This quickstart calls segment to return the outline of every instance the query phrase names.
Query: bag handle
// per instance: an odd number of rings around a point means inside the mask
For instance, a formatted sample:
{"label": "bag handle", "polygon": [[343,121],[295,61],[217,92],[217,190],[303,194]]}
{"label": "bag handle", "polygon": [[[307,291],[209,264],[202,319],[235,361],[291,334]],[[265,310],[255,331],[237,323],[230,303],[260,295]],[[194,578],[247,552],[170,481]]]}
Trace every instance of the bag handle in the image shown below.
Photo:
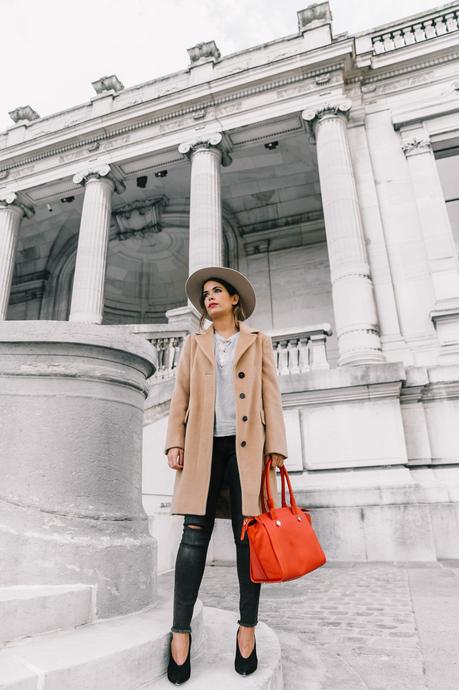
{"label": "bag handle", "polygon": [[[272,519],[274,519],[274,513],[275,507],[270,488],[270,471],[272,464],[271,458],[265,464],[262,477],[262,493],[261,498],[262,508],[262,512],[270,512]],[[286,501],[286,490],[285,483],[288,487],[290,500],[290,506],[293,512],[297,514],[301,512],[298,507],[295,499],[293,490],[288,472],[284,465],[279,468],[281,476],[281,485],[282,507],[288,507]],[[266,489],[267,503],[266,502],[263,489]]]}

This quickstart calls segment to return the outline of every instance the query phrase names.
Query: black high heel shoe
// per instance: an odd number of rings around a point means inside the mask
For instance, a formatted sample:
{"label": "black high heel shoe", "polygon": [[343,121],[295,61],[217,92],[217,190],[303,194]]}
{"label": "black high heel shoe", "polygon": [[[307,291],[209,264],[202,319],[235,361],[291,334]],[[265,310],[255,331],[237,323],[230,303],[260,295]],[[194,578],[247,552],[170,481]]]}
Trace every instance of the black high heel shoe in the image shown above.
{"label": "black high heel shoe", "polygon": [[189,647],[187,657],[183,664],[177,664],[173,658],[172,651],[172,638],[171,636],[170,649],[170,657],[167,672],[168,680],[175,685],[179,685],[185,682],[190,678],[191,672],[191,666],[190,659],[192,638],[190,632],[189,637]]}
{"label": "black high heel shoe", "polygon": [[241,655],[238,642],[238,631],[236,637],[236,645],[235,668],[236,672],[244,676],[250,675],[252,673],[257,669],[258,659],[257,661],[256,646],[256,641],[254,641],[254,647],[250,655],[246,658]]}

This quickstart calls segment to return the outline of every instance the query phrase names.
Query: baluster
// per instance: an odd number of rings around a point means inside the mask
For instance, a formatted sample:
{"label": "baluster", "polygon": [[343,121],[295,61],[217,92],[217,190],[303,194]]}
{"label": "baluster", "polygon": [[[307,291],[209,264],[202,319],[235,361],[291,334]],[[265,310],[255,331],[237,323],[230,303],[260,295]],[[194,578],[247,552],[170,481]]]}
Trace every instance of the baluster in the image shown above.
{"label": "baluster", "polygon": [[421,42],[425,40],[425,35],[422,22],[417,24],[413,25],[414,34],[415,38],[415,42]]}
{"label": "baluster", "polygon": [[317,334],[310,337],[311,363],[311,370],[326,369],[330,369],[326,352],[326,334]]}
{"label": "baluster", "polygon": [[388,33],[383,35],[384,50],[386,52],[390,51],[394,49],[394,44],[392,36],[392,33]]}
{"label": "baluster", "polygon": [[447,31],[450,32],[456,31],[458,29],[458,25],[457,14],[453,12],[445,14],[446,25]]}
{"label": "baluster", "polygon": [[436,37],[436,31],[432,20],[426,20],[424,23],[425,36],[427,40],[428,39],[435,37]]}
{"label": "baluster", "polygon": [[287,348],[288,344],[288,340],[280,340],[279,343],[279,372],[280,376],[288,375],[289,371],[288,360],[288,356],[289,354]]}
{"label": "baluster", "polygon": [[299,342],[299,338],[292,338],[289,343],[289,374],[296,374],[300,373],[299,362],[299,347],[298,349]]}
{"label": "baluster", "polygon": [[436,36],[440,36],[446,33],[447,32],[447,28],[444,15],[443,17],[438,17],[433,20],[435,24],[435,34]]}
{"label": "baluster", "polygon": [[381,54],[385,52],[384,44],[381,36],[379,36],[373,39],[373,47],[375,54]]}
{"label": "baluster", "polygon": [[402,30],[397,30],[393,32],[394,42],[395,49],[396,48],[400,48],[405,46],[405,42],[404,38],[402,34]]}
{"label": "baluster", "polygon": [[277,374],[280,375],[280,342],[275,340],[274,342],[273,340],[273,345],[274,357]]}
{"label": "baluster", "polygon": [[403,33],[404,41],[406,46],[414,44],[416,42],[415,35],[414,35],[412,27],[407,27],[403,29]]}
{"label": "baluster", "polygon": [[310,370],[309,354],[309,350],[308,343],[309,339],[306,335],[306,337],[301,337],[299,341],[299,363],[300,373],[304,373]]}

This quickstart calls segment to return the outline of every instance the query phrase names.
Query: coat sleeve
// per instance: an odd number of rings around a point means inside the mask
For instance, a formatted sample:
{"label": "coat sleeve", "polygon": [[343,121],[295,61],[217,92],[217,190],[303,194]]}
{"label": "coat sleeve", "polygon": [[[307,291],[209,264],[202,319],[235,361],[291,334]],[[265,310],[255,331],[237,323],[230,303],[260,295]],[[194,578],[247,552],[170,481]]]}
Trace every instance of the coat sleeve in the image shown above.
{"label": "coat sleeve", "polygon": [[263,333],[262,368],[262,395],[266,426],[265,433],[265,454],[276,453],[288,457],[285,427],[281,396],[275,363],[271,337]]}
{"label": "coat sleeve", "polygon": [[188,335],[185,339],[180,356],[176,374],[176,378],[171,400],[166,438],[165,455],[171,447],[175,447],[184,448],[185,436],[185,416],[189,404],[190,390],[190,365],[191,343],[191,335]]}

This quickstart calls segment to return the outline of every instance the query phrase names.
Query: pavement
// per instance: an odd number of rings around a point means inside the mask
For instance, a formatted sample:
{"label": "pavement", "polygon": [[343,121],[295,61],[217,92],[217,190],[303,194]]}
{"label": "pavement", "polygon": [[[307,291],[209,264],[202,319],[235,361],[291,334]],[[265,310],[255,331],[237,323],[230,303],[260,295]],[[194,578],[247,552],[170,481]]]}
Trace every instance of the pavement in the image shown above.
{"label": "pavement", "polygon": [[[296,581],[262,586],[259,618],[275,630],[281,643],[285,690],[459,690],[459,560],[429,563],[385,563],[332,562]],[[205,605],[238,612],[238,588],[236,570],[234,565],[213,564],[207,566],[199,596]],[[173,571],[160,576],[158,585],[172,593]],[[232,636],[227,643],[233,646]]]}

